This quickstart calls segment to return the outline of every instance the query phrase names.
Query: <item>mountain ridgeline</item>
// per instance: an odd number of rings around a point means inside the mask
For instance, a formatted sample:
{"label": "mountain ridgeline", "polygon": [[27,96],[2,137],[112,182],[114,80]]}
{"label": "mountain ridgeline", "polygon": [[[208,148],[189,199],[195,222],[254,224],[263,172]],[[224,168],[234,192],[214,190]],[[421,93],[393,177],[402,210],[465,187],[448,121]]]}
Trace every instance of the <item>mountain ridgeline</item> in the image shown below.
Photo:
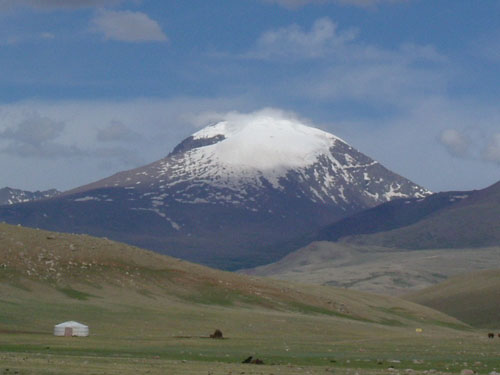
{"label": "mountain ridgeline", "polygon": [[52,198],[62,193],[55,189],[43,191],[35,191],[35,192],[7,187],[4,188],[0,189],[0,205],[9,205],[18,203],[27,202],[38,200]]}
{"label": "mountain ridgeline", "polygon": [[0,208],[0,219],[10,223],[59,231],[103,236],[185,259],[225,269],[249,267],[274,261],[295,249],[285,245],[340,219],[396,198],[422,198],[430,194],[427,190],[394,173],[333,135],[272,111],[263,111],[257,114],[235,116],[200,130],[182,142],[165,158],[140,168],[122,172],[94,183],[71,190],[53,199],[9,206]]}
{"label": "mountain ridgeline", "polygon": [[338,221],[322,229],[314,240],[338,241],[349,244],[378,246],[407,249],[468,248],[474,248],[500,245],[500,181],[483,190],[459,192],[447,192],[435,194],[424,198],[404,199],[389,202],[353,215]]}

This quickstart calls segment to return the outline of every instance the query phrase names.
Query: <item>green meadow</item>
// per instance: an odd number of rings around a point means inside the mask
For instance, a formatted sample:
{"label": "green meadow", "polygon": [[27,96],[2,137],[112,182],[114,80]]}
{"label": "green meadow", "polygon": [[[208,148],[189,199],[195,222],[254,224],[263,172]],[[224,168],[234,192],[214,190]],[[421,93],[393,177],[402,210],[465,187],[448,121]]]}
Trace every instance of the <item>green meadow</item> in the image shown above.
{"label": "green meadow", "polygon": [[[46,232],[0,225],[0,374],[353,374],[459,373],[466,368],[485,375],[500,369],[500,338],[488,339],[486,330],[479,330],[435,310],[400,299],[331,287],[309,286],[218,271],[109,241],[85,236],[51,235]],[[90,337],[54,337],[53,325],[73,319],[90,327]],[[249,356],[263,360],[263,365],[240,363]],[[225,334],[222,340],[208,338],[216,328]]]}

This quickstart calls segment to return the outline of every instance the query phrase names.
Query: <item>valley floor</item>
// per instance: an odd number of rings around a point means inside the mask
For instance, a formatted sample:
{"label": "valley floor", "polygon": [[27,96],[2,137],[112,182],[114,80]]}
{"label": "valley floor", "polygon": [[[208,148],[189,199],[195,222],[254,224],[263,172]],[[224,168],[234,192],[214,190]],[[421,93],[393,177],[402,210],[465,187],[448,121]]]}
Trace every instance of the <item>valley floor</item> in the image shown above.
{"label": "valley floor", "polygon": [[[147,374],[213,374],[267,374],[427,374],[459,374],[465,369],[481,374],[489,374],[495,371],[500,372],[500,338],[488,339],[483,331],[460,331],[439,329],[435,332],[418,334],[405,334],[400,331],[388,332],[376,338],[369,332],[363,337],[351,339],[329,337],[301,337],[290,332],[285,339],[274,334],[261,338],[239,337],[235,336],[224,340],[214,340],[197,337],[190,338],[155,335],[139,336],[122,335],[104,336],[95,335],[85,338],[73,338],[55,337],[48,333],[25,333],[3,332],[0,336],[0,374]],[[242,364],[241,361],[251,355],[263,360],[265,365]]]}
{"label": "valley floor", "polygon": [[290,254],[277,262],[248,270],[242,270],[241,273],[311,284],[327,285],[395,296],[417,291],[441,282],[452,276],[479,270],[484,270],[500,268],[500,247],[452,249],[410,250],[363,246],[358,246],[334,242],[315,242]]}

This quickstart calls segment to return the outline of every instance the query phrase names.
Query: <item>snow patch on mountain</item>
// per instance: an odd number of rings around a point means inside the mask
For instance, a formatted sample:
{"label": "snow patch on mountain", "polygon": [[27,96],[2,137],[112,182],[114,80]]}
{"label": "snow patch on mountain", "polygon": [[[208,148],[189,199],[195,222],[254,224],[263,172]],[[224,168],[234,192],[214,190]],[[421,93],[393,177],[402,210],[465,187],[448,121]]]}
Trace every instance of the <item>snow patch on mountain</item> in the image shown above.
{"label": "snow patch on mountain", "polygon": [[100,201],[101,199],[97,197],[91,196],[86,196],[79,198],[73,200],[76,202],[86,202],[91,200]]}
{"label": "snow patch on mountain", "polygon": [[205,128],[194,134],[193,139],[208,138],[213,138],[217,136],[225,136],[222,140],[214,144],[193,150],[200,160],[210,159],[217,163],[225,164],[243,170],[257,170],[265,172],[271,170],[284,172],[289,169],[304,167],[315,162],[320,155],[328,153],[329,149],[334,146],[335,142],[340,139],[331,134],[315,128],[303,125],[295,120],[264,111],[254,115],[241,115]]}
{"label": "snow patch on mountain", "polygon": [[[348,163],[343,165],[331,155],[330,150],[339,142],[346,143],[339,138],[319,129],[308,126],[280,111],[272,110],[265,110],[248,114],[230,114],[227,119],[205,128],[192,135],[192,144],[203,145],[186,151],[177,159],[166,161],[163,165],[163,174],[170,173],[174,181],[166,185],[169,187],[189,181],[195,180],[201,183],[209,182],[213,186],[241,191],[243,186],[262,188],[267,181],[274,189],[284,190],[283,181],[291,170],[299,172],[299,177],[303,182],[309,178],[302,173],[305,168],[319,162],[321,155],[329,158],[327,163],[332,167],[323,178],[327,187],[333,184],[335,179],[327,174],[345,168],[362,168],[367,166],[358,163],[350,154],[346,156]],[[321,201],[333,199],[318,194],[314,188],[309,191]],[[325,168],[319,165],[314,171],[316,177],[325,172]],[[346,179],[350,178],[349,173],[344,173]]]}

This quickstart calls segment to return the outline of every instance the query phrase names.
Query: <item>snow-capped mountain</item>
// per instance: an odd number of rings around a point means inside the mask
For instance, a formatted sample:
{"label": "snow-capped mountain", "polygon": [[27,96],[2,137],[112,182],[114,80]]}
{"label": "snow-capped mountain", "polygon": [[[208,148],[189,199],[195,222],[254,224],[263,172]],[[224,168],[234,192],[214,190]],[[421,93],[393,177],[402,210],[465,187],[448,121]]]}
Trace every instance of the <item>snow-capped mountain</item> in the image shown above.
{"label": "snow-capped mountain", "polygon": [[58,199],[60,210],[54,211],[54,205],[35,204],[32,209],[0,211],[0,218],[51,229],[103,235],[207,264],[231,268],[266,262],[292,250],[281,245],[342,217],[396,198],[422,197],[429,194],[427,190],[388,170],[379,163],[364,155],[336,136],[306,125],[299,120],[275,111],[268,110],[248,115],[233,115],[199,131],[184,140],[165,158],[146,166],[123,172],[97,182],[67,192]]}
{"label": "snow-capped mountain", "polygon": [[152,207],[157,207],[159,211],[168,211],[160,209],[167,197],[181,203],[198,204],[202,203],[241,207],[250,210],[267,210],[268,202],[256,198],[266,196],[269,192],[287,194],[315,203],[333,205],[348,210],[353,206],[366,208],[396,198],[422,197],[428,194],[427,190],[389,171],[377,162],[364,155],[336,136],[293,120],[264,113],[250,120],[244,117],[216,123],[197,132],[183,141],[165,158],[157,162],[135,170],[123,172],[109,178],[76,190],[80,191],[94,188],[125,187],[143,192],[142,197],[149,197]]}
{"label": "snow-capped mountain", "polygon": [[5,187],[0,190],[0,205],[10,205],[12,204],[28,202],[36,200],[51,198],[56,196],[60,194],[59,190],[53,189],[42,191],[36,191],[34,192],[17,189],[14,189],[9,187]]}

